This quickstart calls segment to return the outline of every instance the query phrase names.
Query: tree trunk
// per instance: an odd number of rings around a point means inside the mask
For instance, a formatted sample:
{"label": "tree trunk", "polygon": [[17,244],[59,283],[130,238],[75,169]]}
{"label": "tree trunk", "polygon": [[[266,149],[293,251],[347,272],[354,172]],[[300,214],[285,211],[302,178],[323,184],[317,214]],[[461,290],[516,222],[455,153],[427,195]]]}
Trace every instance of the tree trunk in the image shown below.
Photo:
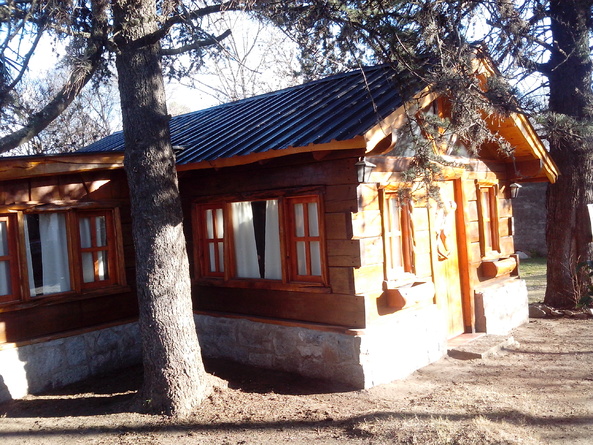
{"label": "tree trunk", "polygon": [[578,263],[593,258],[590,227],[586,204],[593,203],[593,138],[581,129],[593,125],[593,94],[591,90],[592,66],[589,48],[589,31],[591,23],[592,0],[555,0],[550,2],[551,29],[556,50],[552,52],[549,64],[550,97],[549,106],[551,112],[570,117],[572,123],[564,125],[550,135],[550,152],[560,171],[558,182],[549,186],[547,196],[547,223],[546,238],[548,246],[546,304],[557,307],[573,307],[584,291],[589,278],[577,271]]}
{"label": "tree trunk", "polygon": [[115,24],[121,32],[117,42],[120,51],[116,57],[125,142],[125,167],[129,183],[133,224],[133,236],[136,254],[137,291],[139,303],[139,321],[143,345],[144,380],[140,401],[147,411],[178,415],[188,414],[208,393],[208,381],[203,366],[192,312],[190,279],[174,156],[171,146],[158,42],[135,49],[130,43],[157,30],[155,0],[128,0],[114,3]]}

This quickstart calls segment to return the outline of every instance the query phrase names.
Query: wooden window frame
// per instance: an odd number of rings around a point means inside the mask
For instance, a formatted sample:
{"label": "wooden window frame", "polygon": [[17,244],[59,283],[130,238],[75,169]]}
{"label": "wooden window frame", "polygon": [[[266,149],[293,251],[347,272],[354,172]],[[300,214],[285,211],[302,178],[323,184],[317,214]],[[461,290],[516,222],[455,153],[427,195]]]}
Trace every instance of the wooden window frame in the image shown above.
{"label": "wooden window frame", "polygon": [[388,281],[398,281],[414,274],[414,264],[412,240],[411,217],[410,212],[405,211],[405,206],[409,206],[412,204],[404,201],[404,207],[398,203],[400,227],[400,233],[399,235],[401,247],[400,248],[403,271],[396,274],[393,264],[393,252],[392,240],[395,237],[391,228],[392,216],[390,212],[391,207],[389,203],[392,200],[402,201],[397,192],[390,192],[383,190],[381,200],[381,208],[383,227],[385,270],[385,279]]}
{"label": "wooden window frame", "polygon": [[[268,289],[274,288],[286,290],[300,290],[304,287],[309,288],[327,285],[327,264],[325,240],[324,211],[320,193],[293,194],[280,192],[272,195],[258,193],[252,197],[240,196],[225,197],[213,202],[194,202],[192,209],[194,248],[194,260],[195,282],[217,286],[240,287],[248,287]],[[231,205],[235,202],[277,200],[280,238],[280,250],[281,258],[286,258],[281,267],[282,273],[282,279],[278,280],[263,278],[249,278],[237,277],[235,272],[234,244],[231,211]],[[307,237],[307,242],[320,241],[321,276],[300,275],[297,273],[296,256],[293,246],[295,239],[292,235],[294,228],[291,204],[316,202],[318,207],[319,237]],[[223,208],[224,234],[222,241],[224,246],[224,273],[213,274],[208,272],[209,258],[207,247],[206,231],[204,215],[206,209]]]}
{"label": "wooden window frame", "polygon": [[[0,218],[8,216],[11,222],[11,241],[14,255],[11,273],[13,280],[17,280],[18,297],[8,301],[3,297],[0,301],[0,307],[16,305],[17,309],[24,303],[34,303],[51,301],[53,299],[61,300],[64,296],[81,296],[87,293],[94,296],[98,292],[104,291],[110,293],[117,287],[124,287],[126,284],[124,268],[124,259],[119,208],[106,208],[102,206],[78,208],[74,206],[63,208],[54,205],[50,208],[43,208],[29,207],[1,214]],[[70,290],[43,295],[31,296],[26,252],[25,229],[25,219],[27,215],[57,213],[65,215],[68,269],[70,276]],[[108,279],[84,283],[82,272],[82,251],[80,237],[79,221],[82,216],[106,216],[106,246],[93,249],[107,251],[107,261]]]}
{"label": "wooden window frame", "polygon": [[[195,222],[193,226],[194,243],[197,244],[197,249],[194,249],[195,253],[194,258],[196,267],[199,267],[198,274],[200,276],[212,278],[226,278],[228,273],[228,256],[227,252],[229,242],[226,238],[229,232],[227,210],[225,203],[217,203],[213,204],[206,204],[194,205],[192,220]],[[217,237],[217,228],[215,212],[220,209],[223,213],[223,232],[222,237]],[[208,210],[212,211],[213,238],[207,238],[207,224],[205,215]],[[210,271],[209,268],[211,261],[209,254],[209,243],[213,243],[216,245],[214,250],[215,254],[215,259],[216,271]],[[216,247],[222,242],[222,254],[223,270],[220,270],[220,252]]]}
{"label": "wooden window frame", "polygon": [[[80,278],[80,289],[91,289],[109,286],[116,284],[118,276],[117,269],[117,253],[116,232],[113,219],[114,219],[113,211],[103,209],[102,210],[76,211],[74,220],[71,224],[71,230],[76,233],[75,237],[77,254],[75,259],[74,266],[75,277]],[[106,246],[96,246],[96,238],[95,231],[91,229],[91,247],[85,248],[81,247],[80,226],[80,222],[81,218],[89,218],[93,219],[100,216],[105,217],[106,242]],[[83,253],[93,253],[94,275],[95,281],[85,283],[82,270],[82,261]],[[108,277],[106,279],[100,280],[98,274],[96,256],[95,254],[100,251],[106,252]]]}
{"label": "wooden window frame", "polygon": [[[289,281],[296,282],[315,282],[324,283],[326,280],[324,271],[326,270],[325,257],[325,243],[324,236],[325,230],[322,219],[323,211],[321,207],[321,201],[318,196],[307,196],[303,197],[290,197],[286,199],[285,206],[287,207],[288,223],[287,241],[289,245]],[[311,272],[312,268],[311,259],[311,245],[315,242],[319,243],[320,253],[320,275],[312,275],[311,273],[304,275],[298,274],[298,262],[297,243],[305,242],[306,262],[306,268],[307,272]],[[308,204],[317,203],[317,221],[319,234],[316,236],[310,234]],[[295,206],[298,204],[303,204],[304,236],[297,236],[296,231],[296,223]]]}
{"label": "wooden window frame", "polygon": [[7,230],[7,240],[8,254],[0,257],[0,261],[8,263],[9,276],[11,293],[9,294],[0,296],[0,304],[19,302],[21,297],[19,278],[19,254],[16,240],[18,235],[18,220],[16,214],[4,214],[0,214],[0,222],[5,222]]}
{"label": "wooden window frame", "polygon": [[476,181],[476,187],[478,210],[478,218],[480,234],[480,249],[482,258],[488,259],[500,256],[499,210],[498,209],[498,184],[494,182],[482,181]]}

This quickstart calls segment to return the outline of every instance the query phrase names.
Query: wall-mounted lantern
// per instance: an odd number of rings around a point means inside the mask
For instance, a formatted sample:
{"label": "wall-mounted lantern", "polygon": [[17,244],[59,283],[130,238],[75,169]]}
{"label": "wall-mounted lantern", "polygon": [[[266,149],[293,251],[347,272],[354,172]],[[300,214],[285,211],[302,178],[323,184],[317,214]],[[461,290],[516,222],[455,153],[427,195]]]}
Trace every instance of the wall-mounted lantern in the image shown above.
{"label": "wall-mounted lantern", "polygon": [[511,199],[516,199],[519,193],[519,190],[522,186],[520,184],[516,183],[511,183],[510,186],[510,195]]}
{"label": "wall-mounted lantern", "polygon": [[362,158],[360,161],[355,164],[357,171],[357,177],[359,183],[363,183],[370,182],[370,179],[373,168],[377,166],[376,165],[366,160],[366,158]]}

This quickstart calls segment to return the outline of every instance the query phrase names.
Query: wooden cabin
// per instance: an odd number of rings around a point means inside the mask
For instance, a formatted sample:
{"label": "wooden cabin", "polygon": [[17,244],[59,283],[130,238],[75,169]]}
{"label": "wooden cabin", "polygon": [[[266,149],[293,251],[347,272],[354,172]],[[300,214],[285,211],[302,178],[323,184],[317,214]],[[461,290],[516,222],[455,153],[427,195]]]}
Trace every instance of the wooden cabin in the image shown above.
{"label": "wooden cabin", "polygon": [[[461,143],[442,148],[447,164],[440,169],[437,195],[430,195],[404,176],[411,162],[401,130],[409,115],[403,109],[413,107],[421,113],[442,113],[444,100],[426,91],[403,103],[396,73],[385,67],[373,67],[172,118],[170,126],[177,162],[193,288],[195,318],[204,355],[338,381],[360,388],[393,381],[444,356],[448,339],[474,332],[505,334],[527,320],[527,291],[514,253],[511,187],[519,181],[554,181],[559,173],[527,118],[518,114],[488,120],[487,125],[513,145],[513,157],[504,157],[493,147],[483,147],[478,157],[469,157]],[[140,359],[134,284],[134,263],[127,184],[122,164],[123,136],[118,132],[74,154],[0,159],[0,401],[68,383]]]}

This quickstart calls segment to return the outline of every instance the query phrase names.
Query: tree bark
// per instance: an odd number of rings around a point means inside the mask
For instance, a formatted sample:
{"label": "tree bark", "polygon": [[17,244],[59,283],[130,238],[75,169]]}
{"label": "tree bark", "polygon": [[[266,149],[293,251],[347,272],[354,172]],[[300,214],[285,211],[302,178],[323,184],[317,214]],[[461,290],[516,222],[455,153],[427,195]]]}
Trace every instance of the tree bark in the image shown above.
{"label": "tree bark", "polygon": [[192,411],[208,394],[208,379],[203,367],[192,311],[189,269],[174,155],[171,146],[158,42],[138,48],[133,42],[157,30],[155,0],[121,0],[114,3],[115,24],[120,33],[117,42],[120,51],[116,57],[125,143],[125,167],[129,183],[133,223],[133,234],[136,256],[137,290],[139,305],[139,321],[143,345],[144,382],[139,400],[147,411],[183,416]]}
{"label": "tree bark", "polygon": [[549,65],[551,69],[549,74],[550,94],[549,104],[550,112],[572,117],[572,124],[551,135],[550,144],[550,154],[559,167],[560,173],[558,181],[548,187],[547,200],[547,220],[546,239],[548,247],[547,274],[547,287],[544,302],[555,307],[573,307],[584,291],[589,278],[577,271],[578,263],[593,258],[593,246],[591,242],[590,225],[586,204],[593,203],[593,137],[577,129],[593,125],[593,95],[591,84],[593,71],[589,47],[589,30],[591,26],[591,9],[593,4],[592,0],[555,0],[550,2],[551,30],[556,49],[551,54]]}

